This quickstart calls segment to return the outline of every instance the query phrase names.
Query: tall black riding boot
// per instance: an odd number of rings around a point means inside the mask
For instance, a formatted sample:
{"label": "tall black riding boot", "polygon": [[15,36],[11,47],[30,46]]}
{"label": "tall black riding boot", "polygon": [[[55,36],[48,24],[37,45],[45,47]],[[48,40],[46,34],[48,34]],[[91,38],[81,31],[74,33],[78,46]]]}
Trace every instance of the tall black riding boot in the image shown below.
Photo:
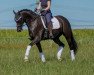
{"label": "tall black riding boot", "polygon": [[52,27],[52,22],[49,22],[48,25],[49,37],[51,39],[55,38],[54,37],[52,33],[52,29],[53,25]]}

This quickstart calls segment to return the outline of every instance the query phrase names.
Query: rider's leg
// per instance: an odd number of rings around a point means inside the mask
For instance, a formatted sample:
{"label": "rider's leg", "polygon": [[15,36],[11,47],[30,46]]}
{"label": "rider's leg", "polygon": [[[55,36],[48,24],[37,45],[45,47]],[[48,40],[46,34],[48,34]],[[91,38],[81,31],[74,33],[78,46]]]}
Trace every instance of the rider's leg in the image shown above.
{"label": "rider's leg", "polygon": [[53,28],[51,20],[52,18],[52,14],[51,13],[47,13],[46,16],[47,23],[48,27],[47,25],[49,33],[49,38],[54,38],[53,34],[52,33],[52,28]]}
{"label": "rider's leg", "polygon": [[49,34],[49,38],[54,38],[53,34],[52,33],[52,26],[53,28],[51,20],[48,24],[48,28]]}

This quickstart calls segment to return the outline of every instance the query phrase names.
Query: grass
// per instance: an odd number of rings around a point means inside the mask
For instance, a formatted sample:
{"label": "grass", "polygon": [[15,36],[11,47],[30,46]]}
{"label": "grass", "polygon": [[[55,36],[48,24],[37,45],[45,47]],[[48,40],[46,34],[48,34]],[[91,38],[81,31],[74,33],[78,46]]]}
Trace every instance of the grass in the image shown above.
{"label": "grass", "polygon": [[51,40],[43,41],[41,42],[43,50],[45,54],[46,58],[46,62],[45,64],[40,61],[38,50],[36,46],[33,46],[30,52],[29,60],[30,61],[25,63],[23,59],[24,57],[26,46],[31,42],[27,39],[28,37],[28,33],[25,29],[23,32],[19,33],[16,32],[16,30],[0,30],[0,75],[94,75],[94,30],[89,30],[83,29],[85,30],[73,30],[73,33],[76,40],[78,44],[78,52],[76,56],[76,60],[72,62],[70,58],[70,55],[68,46],[66,41],[64,37],[62,36],[59,38],[64,42],[65,46],[64,51],[62,55],[62,61],[60,62],[57,60],[56,55],[58,46],[52,41]]}

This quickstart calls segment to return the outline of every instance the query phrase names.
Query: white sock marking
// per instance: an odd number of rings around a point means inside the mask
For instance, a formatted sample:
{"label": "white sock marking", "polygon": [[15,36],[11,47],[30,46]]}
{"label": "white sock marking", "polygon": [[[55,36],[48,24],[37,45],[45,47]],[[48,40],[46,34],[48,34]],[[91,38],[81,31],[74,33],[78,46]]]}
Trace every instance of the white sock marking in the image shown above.
{"label": "white sock marking", "polygon": [[25,58],[23,59],[28,60],[29,53],[31,48],[30,44],[28,47],[27,45],[26,53],[25,54]]}
{"label": "white sock marking", "polygon": [[58,49],[57,58],[59,61],[61,59],[62,51],[63,51],[63,47],[61,45]]}
{"label": "white sock marking", "polygon": [[46,62],[45,57],[43,53],[40,53],[40,57],[42,61],[42,62]]}
{"label": "white sock marking", "polygon": [[71,59],[72,61],[76,59],[75,58],[74,50],[72,50],[70,51],[71,55]]}

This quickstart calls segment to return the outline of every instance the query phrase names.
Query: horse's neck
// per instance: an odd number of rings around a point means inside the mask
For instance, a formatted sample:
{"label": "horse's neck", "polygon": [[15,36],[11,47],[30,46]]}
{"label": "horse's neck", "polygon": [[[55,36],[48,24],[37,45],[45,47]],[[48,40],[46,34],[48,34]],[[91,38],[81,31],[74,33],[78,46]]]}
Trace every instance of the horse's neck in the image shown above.
{"label": "horse's neck", "polygon": [[38,24],[37,25],[37,20],[32,21],[32,19],[30,22],[29,20],[26,24],[28,28],[29,33],[30,37],[32,33],[34,36],[34,34],[36,30],[35,30]]}
{"label": "horse's neck", "polygon": [[[39,16],[36,20],[29,22],[27,24],[28,29],[30,37],[32,34],[32,36],[36,35],[37,32],[38,34],[41,29],[42,28],[43,28],[40,18]],[[39,31],[38,32],[38,30],[39,30]]]}

